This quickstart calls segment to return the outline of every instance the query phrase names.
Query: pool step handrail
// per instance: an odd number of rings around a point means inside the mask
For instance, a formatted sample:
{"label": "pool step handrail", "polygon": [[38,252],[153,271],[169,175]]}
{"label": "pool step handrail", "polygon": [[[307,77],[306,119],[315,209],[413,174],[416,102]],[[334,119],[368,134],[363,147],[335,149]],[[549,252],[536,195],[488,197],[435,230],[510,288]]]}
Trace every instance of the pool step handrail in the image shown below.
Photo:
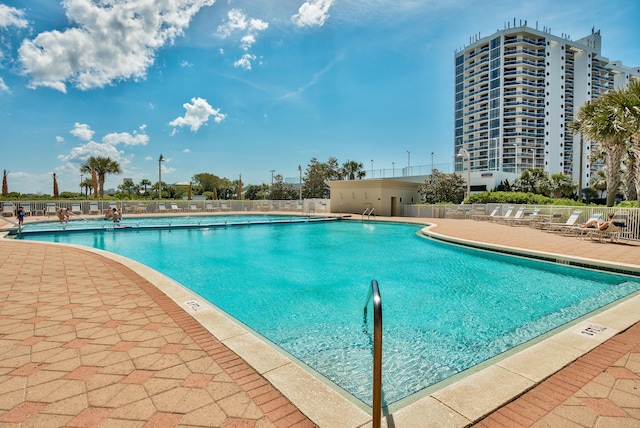
{"label": "pool step handrail", "polygon": [[369,301],[373,300],[373,316],[374,320],[373,331],[373,383],[372,416],[372,424],[373,428],[381,428],[382,400],[382,326],[383,322],[382,315],[382,303],[377,280],[372,280],[371,284],[364,307],[364,323],[366,327]]}
{"label": "pool step handrail", "polygon": [[368,218],[369,220],[372,215],[375,219],[375,208],[371,207],[370,208],[366,208],[362,215],[362,219],[364,219],[364,216],[367,216],[367,220]]}

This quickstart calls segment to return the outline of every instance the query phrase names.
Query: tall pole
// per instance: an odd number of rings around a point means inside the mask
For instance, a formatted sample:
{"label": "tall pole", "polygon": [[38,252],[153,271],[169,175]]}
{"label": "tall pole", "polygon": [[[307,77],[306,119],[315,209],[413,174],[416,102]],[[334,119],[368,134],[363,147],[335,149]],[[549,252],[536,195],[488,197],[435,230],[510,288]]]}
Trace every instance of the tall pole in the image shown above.
{"label": "tall pole", "polygon": [[434,165],[434,152],[431,152],[431,171],[433,175]]}
{"label": "tall pole", "polygon": [[274,174],[275,170],[270,170],[271,174],[271,186],[273,186],[274,178]]}
{"label": "tall pole", "polygon": [[392,177],[395,177],[395,162],[392,162]]}
{"label": "tall pole", "polygon": [[298,167],[299,173],[299,200],[302,201],[302,171],[300,163]]}
{"label": "tall pole", "polygon": [[461,148],[456,156],[459,157],[465,157],[467,160],[467,190],[466,194],[468,198],[470,195],[470,154],[466,149],[462,148]]}
{"label": "tall pole", "polygon": [[410,151],[407,151],[408,156],[407,171],[407,176],[410,176]]}
{"label": "tall pole", "polygon": [[161,199],[162,197],[162,191],[161,172],[161,162],[165,161],[164,160],[163,156],[161,153],[160,156],[158,160],[159,166],[158,173],[159,177],[158,184],[158,199]]}
{"label": "tall pole", "polygon": [[371,178],[374,178],[374,161],[372,158],[371,163]]}
{"label": "tall pole", "polygon": [[579,162],[579,169],[578,190],[578,197],[580,203],[582,201],[582,197],[583,175],[583,153],[584,149],[583,138],[582,134],[580,134],[580,146],[579,157],[580,155]]}

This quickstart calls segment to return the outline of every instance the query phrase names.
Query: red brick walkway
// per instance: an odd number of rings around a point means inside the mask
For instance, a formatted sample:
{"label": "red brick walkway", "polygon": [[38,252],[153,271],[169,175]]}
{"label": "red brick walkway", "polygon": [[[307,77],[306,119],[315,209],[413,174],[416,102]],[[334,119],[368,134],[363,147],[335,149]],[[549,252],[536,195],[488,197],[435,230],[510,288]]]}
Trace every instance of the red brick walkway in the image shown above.
{"label": "red brick walkway", "polygon": [[123,426],[308,427],[315,426],[295,406],[251,367],[219,341],[183,310],[144,278],[115,261],[81,250],[51,245],[0,239],[0,426]]}

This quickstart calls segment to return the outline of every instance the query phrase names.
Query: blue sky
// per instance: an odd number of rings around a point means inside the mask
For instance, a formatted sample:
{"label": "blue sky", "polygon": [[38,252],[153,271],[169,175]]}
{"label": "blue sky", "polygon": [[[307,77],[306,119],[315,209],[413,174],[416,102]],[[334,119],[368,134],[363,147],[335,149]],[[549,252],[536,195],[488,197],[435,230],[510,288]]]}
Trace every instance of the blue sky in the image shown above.
{"label": "blue sky", "polygon": [[51,174],[56,172],[61,190],[79,191],[80,165],[91,155],[108,156],[122,164],[123,174],[107,178],[106,188],[118,186],[124,177],[157,181],[159,154],[164,154],[162,180],[169,183],[189,181],[194,174],[207,172],[234,180],[241,174],[245,184],[269,183],[272,170],[286,177],[298,177],[298,164],[305,169],[312,156],[323,162],[333,155],[341,164],[350,159],[364,163],[365,170],[398,169],[406,167],[409,155],[412,166],[434,163],[444,169],[453,157],[453,55],[477,34],[486,37],[515,19],[528,22],[529,27],[550,27],[553,35],[567,34],[575,40],[601,29],[603,56],[630,66],[640,66],[640,2],[628,0],[537,1],[405,0],[94,0],[0,0],[0,169],[9,170],[9,191],[52,193]]}

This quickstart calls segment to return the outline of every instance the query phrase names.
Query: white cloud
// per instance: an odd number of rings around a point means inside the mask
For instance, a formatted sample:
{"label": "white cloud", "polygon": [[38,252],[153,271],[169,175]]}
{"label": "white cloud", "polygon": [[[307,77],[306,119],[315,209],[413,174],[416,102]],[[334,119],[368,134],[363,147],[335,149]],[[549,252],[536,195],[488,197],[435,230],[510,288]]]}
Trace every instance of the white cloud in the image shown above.
{"label": "white cloud", "polygon": [[133,79],[145,79],[148,67],[154,62],[156,51],[166,45],[172,43],[188,26],[192,18],[202,7],[214,4],[216,0],[184,0],[162,1],[142,0],[138,1],[120,0],[101,1],[87,0],[66,0],[62,3],[65,8],[68,19],[74,26],[63,31],[49,31],[41,33],[32,40],[24,40],[19,50],[24,74],[31,78],[30,87],[43,86],[66,92],[66,85],[70,84],[82,90],[104,87],[118,80]]}
{"label": "white cloud", "polygon": [[94,132],[90,129],[89,125],[85,124],[75,123],[74,129],[70,131],[71,134],[84,141],[89,141],[93,138]]}
{"label": "white cloud", "polygon": [[252,63],[256,58],[255,56],[250,54],[246,53],[241,58],[234,62],[234,67],[238,68],[242,68],[245,70],[251,70],[252,68]]}
{"label": "white cloud", "polygon": [[24,15],[24,11],[15,8],[0,4],[0,28],[6,28],[12,26],[12,27],[25,28],[28,26],[28,21],[23,18]]}
{"label": "white cloud", "polygon": [[186,112],[184,117],[178,117],[168,124],[174,127],[173,136],[177,132],[176,127],[190,126],[191,131],[196,132],[200,127],[208,122],[210,116],[213,116],[215,123],[220,123],[226,118],[225,114],[220,113],[220,109],[214,109],[204,98],[191,98],[191,104],[187,103],[183,104]]}
{"label": "white cloud", "polygon": [[[5,92],[9,93],[10,91],[9,87],[6,85],[2,77],[0,77],[0,93]],[[1,54],[0,57],[1,59]]]}
{"label": "white cloud", "polygon": [[328,12],[335,0],[309,0],[300,6],[298,13],[292,16],[291,19],[295,25],[299,27],[320,26],[324,25],[329,16]]}
{"label": "white cloud", "polygon": [[116,145],[122,143],[126,145],[146,145],[149,141],[149,136],[143,133],[139,133],[135,132],[132,134],[126,132],[118,133],[114,133],[108,134],[104,137],[102,141],[107,144]]}
{"label": "white cloud", "polygon": [[187,148],[182,151],[185,153],[191,153],[191,150]]}
{"label": "white cloud", "polygon": [[64,141],[64,137],[60,136],[56,136],[55,139],[56,137],[56,142],[59,143],[63,143]]}
{"label": "white cloud", "polygon": [[[131,162],[133,155],[128,155],[117,147],[120,143],[126,146],[137,145],[146,145],[150,138],[144,133],[146,125],[140,126],[138,131],[129,132],[119,132],[107,134],[102,138],[102,142],[97,142],[93,140],[95,132],[87,124],[75,123],[74,128],[69,132],[83,142],[81,144],[72,148],[68,154],[59,155],[58,159],[64,163],[61,169],[67,172],[76,171],[91,156],[98,157],[96,156],[108,157],[119,163],[122,168],[124,173],[127,173],[126,168]],[[64,140],[62,137],[55,137],[60,142]]]}
{"label": "white cloud", "polygon": [[[217,33],[220,37],[225,38],[231,37],[234,33],[238,32],[242,33],[239,40],[239,46],[245,53],[242,58],[234,62],[234,66],[242,68],[246,70],[251,70],[253,61],[257,58],[248,52],[257,41],[257,34],[268,29],[269,23],[259,19],[249,18],[240,10],[236,9],[232,9],[228,14],[228,21],[224,24],[218,27]],[[224,52],[221,48],[219,53],[223,54]]]}

